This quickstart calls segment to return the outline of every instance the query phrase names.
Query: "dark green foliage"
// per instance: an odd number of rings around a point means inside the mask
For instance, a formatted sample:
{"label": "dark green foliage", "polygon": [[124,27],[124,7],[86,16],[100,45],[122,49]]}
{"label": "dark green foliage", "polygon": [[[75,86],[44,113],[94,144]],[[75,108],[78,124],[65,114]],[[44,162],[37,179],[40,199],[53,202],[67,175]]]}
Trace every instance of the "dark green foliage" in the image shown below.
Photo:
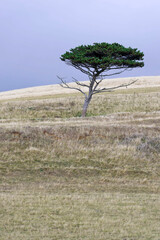
{"label": "dark green foliage", "polygon": [[[115,43],[111,44],[103,42],[105,43],[95,43],[92,45],[82,45],[73,49],[72,49],[61,56],[61,60],[77,68],[83,72],[88,74],[90,72],[91,76],[92,75],[90,71],[92,68],[95,75],[99,76],[98,75],[105,71],[116,69],[127,68],[143,67],[144,65],[143,61],[142,61],[144,56],[143,52],[141,52],[136,48],[130,48],[132,47],[127,48],[117,43]],[[87,72],[82,71],[85,67],[87,70]]]}
{"label": "dark green foliage", "polygon": [[[144,56],[143,52],[140,52],[137,48],[133,49],[130,47],[126,48],[118,43],[108,44],[110,43],[95,43],[92,45],[82,45],[71,50],[62,55],[60,59],[70,65],[74,67],[84,73],[87,74],[90,80],[89,84],[81,83],[75,79],[75,81],[78,87],[72,87],[67,84],[62,78],[58,77],[61,81],[61,86],[65,88],[75,89],[82,93],[85,97],[85,101],[83,107],[82,116],[86,116],[87,109],[93,95],[102,92],[112,91],[117,88],[126,87],[134,83],[135,81],[127,84],[123,84],[110,88],[98,88],[104,77],[115,75],[131,69],[144,66],[143,58]],[[88,93],[80,88],[81,87],[88,88]],[[111,71],[110,75],[107,71]]]}

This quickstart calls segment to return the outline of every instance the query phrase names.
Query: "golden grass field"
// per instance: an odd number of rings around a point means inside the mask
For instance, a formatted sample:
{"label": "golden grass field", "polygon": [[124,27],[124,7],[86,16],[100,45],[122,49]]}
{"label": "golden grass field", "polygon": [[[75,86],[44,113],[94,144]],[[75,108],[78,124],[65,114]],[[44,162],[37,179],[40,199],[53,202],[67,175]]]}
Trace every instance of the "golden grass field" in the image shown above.
{"label": "golden grass field", "polygon": [[[140,77],[135,86],[131,86],[126,89],[121,89],[114,92],[95,95],[90,104],[86,118],[80,117],[83,100],[83,96],[73,91],[60,88],[56,85],[11,91],[0,93],[0,240],[83,240],[160,240],[160,77]],[[109,80],[108,86],[130,80],[131,79],[117,79]],[[103,84],[107,84],[107,79]]]}

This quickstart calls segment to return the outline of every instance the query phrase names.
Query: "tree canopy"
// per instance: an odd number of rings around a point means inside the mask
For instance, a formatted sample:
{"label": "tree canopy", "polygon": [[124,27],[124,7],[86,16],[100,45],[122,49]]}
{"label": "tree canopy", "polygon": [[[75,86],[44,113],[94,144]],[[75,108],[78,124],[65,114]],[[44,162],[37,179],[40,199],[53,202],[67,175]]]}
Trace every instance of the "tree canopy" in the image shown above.
{"label": "tree canopy", "polygon": [[92,45],[82,45],[70,50],[68,53],[68,50],[65,54],[61,55],[61,60],[66,62],[68,64],[73,66],[78,69],[82,72],[90,76],[91,76],[95,75],[96,77],[101,76],[108,76],[115,75],[115,73],[113,74],[109,74],[105,73],[110,70],[114,70],[123,69],[123,71],[130,69],[144,66],[143,59],[144,54],[137,49],[138,48],[133,48],[129,47],[127,48],[117,43],[110,44],[108,43],[102,42],[104,43],[95,43]]}
{"label": "tree canopy", "polygon": [[[115,89],[133,84],[136,81],[133,81],[127,84],[123,84],[110,88],[99,88],[100,84],[104,78],[110,76],[114,75],[119,74],[127,70],[131,70],[134,68],[143,67],[144,65],[143,58],[144,54],[136,48],[127,47],[127,48],[117,43],[110,44],[105,42],[101,43],[95,43],[92,45],[82,45],[75,48],[71,49],[59,58],[67,64],[72,66],[84,73],[88,75],[89,79],[89,84],[84,84],[73,78],[78,87],[72,87],[61,78],[59,77],[61,81],[61,86],[65,88],[75,89],[82,93],[85,97],[85,101],[83,107],[82,116],[86,116],[87,109],[93,95],[97,93],[111,91]],[[81,88],[82,87],[88,88],[88,93]]]}

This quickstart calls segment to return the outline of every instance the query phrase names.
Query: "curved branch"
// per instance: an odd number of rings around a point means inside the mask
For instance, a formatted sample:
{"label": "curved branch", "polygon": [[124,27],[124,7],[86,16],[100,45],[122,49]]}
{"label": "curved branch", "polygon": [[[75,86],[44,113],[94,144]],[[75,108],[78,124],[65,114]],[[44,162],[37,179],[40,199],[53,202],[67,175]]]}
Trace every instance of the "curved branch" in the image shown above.
{"label": "curved branch", "polygon": [[95,80],[96,85],[95,83],[95,85],[93,91],[94,92],[98,86],[103,80],[103,79],[99,80],[100,81]]}
{"label": "curved branch", "polygon": [[135,83],[138,79],[135,80],[127,84],[122,84],[118,86],[109,88],[104,88],[96,90],[94,90],[93,94],[96,94],[102,92],[110,92],[114,90],[119,88],[126,87],[126,88],[131,85]]}
{"label": "curved branch", "polygon": [[[127,68],[123,69],[123,70],[116,73],[108,74],[104,74],[103,76],[103,74],[100,76],[105,77],[106,77],[120,74],[127,70],[129,68]],[[109,69],[109,70],[113,70],[114,69]],[[116,68],[118,69],[120,69],[120,68]],[[116,69],[115,67],[114,70],[115,69]],[[131,70],[132,70],[132,69],[131,68]]]}
{"label": "curved branch", "polygon": [[89,86],[85,84],[78,81],[78,80],[73,77],[72,78],[76,84],[80,86],[89,88]]}
{"label": "curved branch", "polygon": [[63,79],[64,78],[62,78],[58,76],[56,77],[61,80],[61,84],[60,85],[61,87],[71,89],[76,90],[80,92],[84,95],[86,96],[86,93],[79,88],[75,87],[72,87],[67,84]]}
{"label": "curved branch", "polygon": [[[83,65],[81,64],[82,67],[79,66],[78,64],[75,64],[75,63],[68,63],[69,65],[74,66],[77,69],[84,73],[84,74],[87,74],[88,76],[92,76],[93,73],[92,73],[92,71],[90,70],[90,68],[85,65]],[[83,67],[86,68],[87,70],[83,69]],[[87,70],[89,70],[87,71]]]}

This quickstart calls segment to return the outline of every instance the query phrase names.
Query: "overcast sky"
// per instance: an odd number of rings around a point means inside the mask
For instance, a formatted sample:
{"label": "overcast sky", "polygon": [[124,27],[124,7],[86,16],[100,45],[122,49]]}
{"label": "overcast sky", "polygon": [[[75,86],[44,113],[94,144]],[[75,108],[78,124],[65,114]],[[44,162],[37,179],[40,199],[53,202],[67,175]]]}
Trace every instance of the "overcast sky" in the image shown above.
{"label": "overcast sky", "polygon": [[136,69],[118,76],[141,76],[160,75],[160,13],[159,15],[160,4],[160,0],[81,0],[77,1],[73,0],[0,0],[0,91],[58,83],[57,75],[64,77],[69,81],[74,77],[80,80],[87,80],[87,76],[72,67],[67,65],[59,59],[60,55],[72,48],[84,44],[91,44],[97,42],[106,42],[110,43],[117,42],[127,47],[137,48],[145,53],[144,57],[145,67]]}

